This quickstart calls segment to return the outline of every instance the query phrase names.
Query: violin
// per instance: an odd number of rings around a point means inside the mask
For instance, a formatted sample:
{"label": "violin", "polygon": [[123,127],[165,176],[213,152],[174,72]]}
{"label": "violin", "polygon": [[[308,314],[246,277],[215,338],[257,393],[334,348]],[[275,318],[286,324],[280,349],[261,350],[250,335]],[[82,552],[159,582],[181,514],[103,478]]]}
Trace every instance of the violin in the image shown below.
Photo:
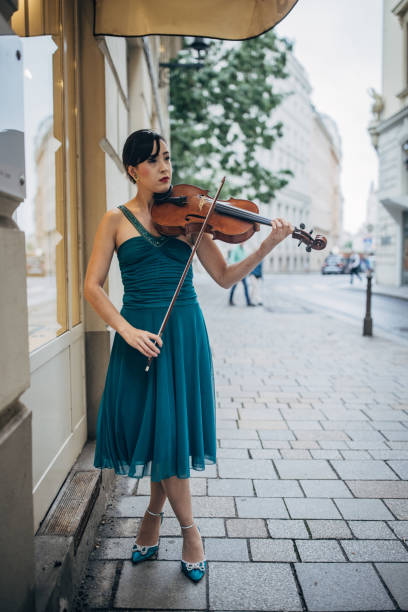
{"label": "violin", "polygon": [[[162,234],[170,236],[200,232],[214,199],[208,196],[208,191],[192,185],[180,184],[171,187],[165,194],[154,194],[154,203],[151,210],[152,220],[157,230]],[[260,215],[258,205],[248,200],[232,198],[228,200],[216,200],[214,208],[205,228],[205,232],[212,234],[213,239],[219,239],[225,242],[234,244],[246,241],[259,229],[261,224],[271,226],[272,220]],[[321,235],[312,236],[313,230],[305,232],[305,226],[302,222],[299,228],[295,227],[291,237],[300,241],[298,245],[305,244],[307,251],[324,249],[327,243],[327,239]]]}
{"label": "violin", "polygon": [[[157,334],[161,337],[164,330],[193,258],[202,238],[204,232],[211,233],[214,239],[219,239],[231,243],[237,243],[245,241],[260,229],[260,224],[272,226],[272,221],[259,215],[259,210],[256,204],[250,201],[231,198],[227,201],[219,201],[218,197],[225,181],[224,176],[213,200],[208,195],[208,191],[195,186],[183,184],[172,186],[165,194],[155,194],[151,214],[154,225],[161,234],[172,236],[199,232],[182,275]],[[299,245],[305,243],[307,251],[324,249],[327,242],[325,237],[317,235],[312,239],[311,232],[304,232],[304,224],[300,224],[300,229],[295,228],[292,234],[293,238],[299,239]],[[148,372],[153,358],[149,356],[145,371]]]}

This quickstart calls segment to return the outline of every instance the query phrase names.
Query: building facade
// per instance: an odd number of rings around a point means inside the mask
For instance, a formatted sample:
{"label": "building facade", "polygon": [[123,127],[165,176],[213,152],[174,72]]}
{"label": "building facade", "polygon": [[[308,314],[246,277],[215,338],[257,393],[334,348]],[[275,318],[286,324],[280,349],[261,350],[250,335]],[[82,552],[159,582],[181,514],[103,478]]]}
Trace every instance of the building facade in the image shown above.
{"label": "building facade", "polygon": [[288,52],[286,70],[290,77],[276,82],[276,92],[289,94],[274,111],[272,118],[274,122],[282,121],[284,135],[274,143],[273,149],[262,156],[272,170],[290,169],[294,175],[286,186],[277,192],[273,201],[268,205],[262,205],[262,215],[269,217],[284,217],[297,227],[304,222],[306,231],[313,229],[314,234],[324,234],[328,241],[326,249],[321,252],[315,251],[311,254],[305,252],[304,246],[298,248],[295,240],[285,240],[265,261],[265,271],[280,273],[302,273],[320,270],[321,264],[329,251],[338,247],[342,223],[342,198],[340,182],[341,170],[341,140],[335,123],[329,116],[319,113],[311,102],[312,87],[304,68],[292,52]]}
{"label": "building facade", "polygon": [[384,0],[383,9],[382,95],[373,92],[374,102],[372,109],[374,117],[369,127],[370,136],[379,158],[379,173],[378,204],[376,230],[376,278],[378,283],[397,287],[408,284],[408,0]]}
{"label": "building facade", "polygon": [[[33,611],[38,603],[34,603],[34,537],[88,439],[95,439],[97,415],[114,333],[83,299],[83,279],[98,224],[105,211],[130,199],[135,193],[121,164],[121,151],[128,133],[142,127],[153,127],[169,139],[168,84],[160,75],[159,63],[168,61],[181,48],[182,38],[159,36],[133,38],[95,36],[93,32],[94,5],[91,0],[0,3],[1,78],[11,78],[3,93],[0,132],[0,250],[2,259],[1,336],[0,368],[2,375],[0,405],[1,527],[0,609]],[[115,254],[105,288],[114,304],[120,308],[123,290]],[[22,152],[21,171],[17,177],[14,173],[14,153]],[[16,107],[21,106],[21,116],[17,117]]]}

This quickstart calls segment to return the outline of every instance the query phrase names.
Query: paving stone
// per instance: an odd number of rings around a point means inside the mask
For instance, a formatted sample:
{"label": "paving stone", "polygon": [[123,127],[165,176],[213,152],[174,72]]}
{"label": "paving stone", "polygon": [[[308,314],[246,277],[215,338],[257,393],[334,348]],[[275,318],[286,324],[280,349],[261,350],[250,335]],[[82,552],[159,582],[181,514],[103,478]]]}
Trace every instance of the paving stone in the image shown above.
{"label": "paving stone", "polygon": [[297,482],[293,480],[255,480],[253,481],[255,488],[257,497],[303,497],[303,492]]}
{"label": "paving stone", "polygon": [[352,534],[347,524],[344,520],[307,520],[307,524],[314,539],[329,538],[333,539],[346,538],[352,538]]}
{"label": "paving stone", "polygon": [[[290,568],[289,564],[247,563],[212,562],[209,581],[209,601],[211,610],[268,610],[280,610],[301,611],[302,607],[297,590],[295,581]],[[260,588],[260,585],[268,585],[268,588]]]}
{"label": "paving stone", "polygon": [[310,430],[314,431],[323,429],[318,421],[296,420],[287,420],[287,424],[290,430]]}
{"label": "paving stone", "polygon": [[262,441],[267,440],[294,440],[295,438],[294,433],[288,430],[259,430],[258,432],[260,437]]}
{"label": "paving stone", "polygon": [[338,480],[300,480],[300,483],[307,497],[323,498],[346,497],[352,497],[352,494],[342,481]]}
{"label": "paving stone", "polygon": [[217,448],[217,459],[223,458],[236,459],[249,459],[248,449],[228,448]]}
{"label": "paving stone", "polygon": [[377,521],[349,521],[348,524],[356,538],[361,539],[395,539],[395,536],[388,526],[385,522]]}
{"label": "paving stone", "polygon": [[91,556],[92,559],[99,559],[120,560],[129,559],[131,556],[131,551],[134,543],[135,537],[128,538],[106,538],[102,540],[99,546],[92,551]]}
{"label": "paving stone", "polygon": [[304,440],[294,440],[290,442],[292,448],[297,449],[319,449],[319,445],[316,441]]}
{"label": "paving stone", "polygon": [[275,449],[290,448],[290,444],[288,440],[262,440],[262,444],[264,448],[271,449]]}
{"label": "paving stone", "polygon": [[85,575],[85,581],[80,587],[78,595],[82,606],[80,609],[97,608],[108,608],[110,601],[116,573],[117,561],[111,561],[91,560],[90,558]]}
{"label": "paving stone", "polygon": [[401,479],[406,480],[408,480],[408,461],[389,461],[388,464],[398,475]]}
{"label": "paving stone", "polygon": [[342,440],[321,440],[320,439],[319,444],[322,449],[333,449],[338,450],[345,449],[349,449],[348,445],[347,445],[346,441]]}
{"label": "paving stone", "polygon": [[328,462],[323,460],[304,461],[302,460],[283,460],[274,460],[274,464],[279,474],[280,478],[285,479],[315,479],[319,478],[326,479],[337,479],[336,475],[331,468]]}
{"label": "paving stone", "polygon": [[248,440],[234,439],[228,440],[230,439],[223,438],[221,441],[221,448],[261,448],[261,442],[258,440]]}
{"label": "paving stone", "polygon": [[370,453],[374,459],[387,460],[385,461],[392,460],[404,460],[408,459],[408,450],[398,450],[388,449],[386,450],[371,450]]}
{"label": "paving stone", "polygon": [[233,561],[249,561],[247,542],[245,539],[221,538],[207,538],[205,541],[205,555],[208,561],[226,561],[224,560]]}
{"label": "paving stone", "polygon": [[355,430],[350,428],[346,428],[345,431],[348,434],[352,441],[379,441],[384,442],[385,440],[384,436],[380,432],[371,430]]}
{"label": "paving stone", "polygon": [[271,461],[260,459],[241,460],[227,459],[218,459],[218,467],[220,478],[245,478],[272,479],[277,478],[277,476]]}
{"label": "paving stone", "polygon": [[280,453],[283,459],[312,459],[311,455],[308,450],[302,449],[281,449]]}
{"label": "paving stone", "polygon": [[383,450],[387,450],[386,442],[378,441],[370,441],[359,440],[355,441],[351,441],[347,442],[348,447],[352,450],[368,450],[372,451]]}
{"label": "paving stone", "polygon": [[302,562],[345,562],[346,560],[338,544],[335,540],[296,540],[296,545]]}
{"label": "paving stone", "polygon": [[226,519],[226,525],[228,537],[240,537],[244,538],[257,537],[268,537],[268,535],[264,520],[255,518],[251,519]]}
{"label": "paving stone", "polygon": [[316,498],[287,498],[285,501],[291,518],[294,519],[330,519],[341,518],[341,515],[333,503],[330,499]]}
{"label": "paving stone", "polygon": [[388,431],[386,434],[387,439],[391,441],[408,441],[408,431],[404,430],[406,431]]}
{"label": "paving stone", "polygon": [[276,449],[267,449],[261,448],[263,449],[250,449],[249,452],[251,458],[254,459],[279,459],[281,456],[278,450]]}
{"label": "paving stone", "polygon": [[245,479],[237,479],[222,478],[218,479],[208,479],[208,495],[213,496],[235,496],[239,495],[244,496],[249,496],[254,495],[254,492],[251,480]]}
{"label": "paving stone", "polygon": [[238,424],[239,428],[243,430],[286,430],[287,426],[286,422],[282,420],[278,421],[270,420],[245,420],[239,419]]}
{"label": "paving stone", "polygon": [[[125,561],[122,570],[114,602],[114,607],[134,609],[136,603],[137,608],[145,610],[154,609],[171,609],[175,610],[188,609],[202,610],[207,609],[206,592],[207,573],[197,584],[190,581],[181,571],[180,561],[164,561],[157,562],[148,560],[135,566],[129,561]],[[154,585],[154,588],[146,588],[146,585]]]}
{"label": "paving stone", "polygon": [[275,409],[271,407],[263,408],[252,407],[250,408],[238,408],[239,418],[243,420],[260,420],[264,419],[268,420],[283,421],[282,416],[278,409]]}
{"label": "paving stone", "polygon": [[307,529],[303,520],[289,520],[269,519],[267,522],[269,533],[272,538],[292,538],[290,539],[299,538],[308,538],[309,536]]}
{"label": "paving stone", "polygon": [[311,454],[314,459],[340,459],[342,458],[340,454],[337,450],[331,449],[320,449],[318,450],[311,450]]}
{"label": "paving stone", "polygon": [[294,562],[298,560],[292,540],[276,539],[271,540],[269,539],[250,539],[250,547],[253,561],[280,562]]}
{"label": "paving stone", "polygon": [[232,439],[259,440],[259,437],[256,431],[246,431],[226,429],[222,429],[217,426],[216,435],[217,439],[223,440],[224,439]]}
{"label": "paving stone", "polygon": [[349,520],[391,520],[394,518],[381,500],[377,499],[343,499],[337,498],[334,500],[344,519]]}
{"label": "paving stone", "polygon": [[404,547],[402,543],[396,540],[395,541],[379,540],[375,541],[371,540],[343,540],[341,543],[350,561],[354,562],[375,561],[380,561],[389,562],[393,561],[400,562],[408,562],[408,552]]}
{"label": "paving stone", "polygon": [[407,586],[408,582],[408,564],[404,563],[376,563],[376,567],[397,603],[402,610],[408,610],[408,590]]}
{"label": "paving stone", "polygon": [[385,480],[379,481],[376,480],[372,481],[363,481],[347,480],[346,483],[353,493],[354,497],[375,498],[403,498],[408,497],[408,482],[400,481],[389,481]]}
{"label": "paving stone", "polygon": [[341,461],[333,460],[330,463],[342,479],[365,480],[395,480],[397,478],[390,468],[382,461],[349,461],[345,460]]}
{"label": "paving stone", "polygon": [[329,440],[342,441],[349,440],[349,437],[343,431],[333,430],[329,431],[323,430],[304,430],[298,429],[293,431],[297,438],[304,440],[325,441]]}
{"label": "paving stone", "polygon": [[382,612],[395,609],[393,604],[374,569],[371,564],[352,565],[345,563],[296,563],[295,568],[309,612],[343,612],[366,611],[372,612],[378,610]]}
{"label": "paving stone", "polygon": [[[158,560],[180,560],[182,553],[183,540],[182,536],[178,537],[164,537],[160,536],[160,543],[158,555]],[[204,548],[205,551],[205,540],[203,540]],[[179,533],[181,530],[179,528]]]}
{"label": "paving stone", "polygon": [[253,497],[238,497],[235,499],[239,518],[290,518],[282,499]]}
{"label": "paving stone", "polygon": [[393,514],[394,514],[397,519],[404,520],[408,519],[408,499],[384,499],[385,503]]}
{"label": "paving stone", "polygon": [[[372,458],[369,453],[365,450],[341,450],[341,454],[344,459],[347,460],[352,460],[356,461],[365,460],[371,460]],[[218,449],[217,452],[218,454]]]}
{"label": "paving stone", "polygon": [[405,540],[408,540],[408,521],[400,521],[394,520],[396,521],[388,521],[388,524],[394,532],[398,538]]}

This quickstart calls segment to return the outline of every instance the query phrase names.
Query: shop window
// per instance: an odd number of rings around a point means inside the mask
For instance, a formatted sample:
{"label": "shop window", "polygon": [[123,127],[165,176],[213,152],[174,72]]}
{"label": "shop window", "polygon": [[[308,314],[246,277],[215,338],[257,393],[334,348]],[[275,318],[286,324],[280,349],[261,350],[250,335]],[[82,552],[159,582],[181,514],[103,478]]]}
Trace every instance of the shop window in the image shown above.
{"label": "shop window", "polygon": [[26,198],[16,211],[16,220],[26,237],[26,261],[30,352],[38,348],[67,330],[66,228],[64,198],[63,145],[63,98],[61,54],[53,36],[37,36],[29,38],[21,38],[24,64],[24,113],[26,184]]}

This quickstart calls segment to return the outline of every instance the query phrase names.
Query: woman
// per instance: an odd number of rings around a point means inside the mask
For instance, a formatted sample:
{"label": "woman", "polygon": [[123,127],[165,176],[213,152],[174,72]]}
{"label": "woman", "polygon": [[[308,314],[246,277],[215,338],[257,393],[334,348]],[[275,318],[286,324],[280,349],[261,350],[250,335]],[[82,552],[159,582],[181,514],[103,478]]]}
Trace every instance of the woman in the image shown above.
{"label": "woman", "polygon": [[[189,486],[190,468],[204,470],[206,464],[216,464],[215,400],[211,354],[204,320],[192,282],[192,268],[187,275],[170,317],[162,339],[156,334],[189,256],[194,236],[167,237],[158,235],[151,218],[151,209],[155,193],[165,193],[171,187],[172,169],[168,147],[164,138],[151,130],[137,130],[128,137],[123,149],[123,163],[130,181],[137,184],[137,194],[125,204],[105,213],[98,227],[85,279],[84,296],[106,323],[116,330],[103,394],[98,415],[97,438],[94,462],[95,467],[115,469],[116,473],[138,478],[151,475],[150,502],[140,527],[132,553],[133,563],[144,561],[157,552],[160,526],[163,520],[162,508],[167,497],[181,526],[183,538],[181,569],[193,581],[199,581],[205,573],[206,562],[199,530],[193,521],[191,495]],[[293,231],[292,225],[280,218],[272,222],[272,231],[255,252],[236,264],[227,265],[219,249],[209,235],[205,234],[196,252],[205,269],[220,286],[229,288],[247,275],[269,251]],[[119,261],[124,289],[123,307],[119,313],[103,289],[115,249]],[[148,356],[154,358],[149,373],[144,372]]]}

